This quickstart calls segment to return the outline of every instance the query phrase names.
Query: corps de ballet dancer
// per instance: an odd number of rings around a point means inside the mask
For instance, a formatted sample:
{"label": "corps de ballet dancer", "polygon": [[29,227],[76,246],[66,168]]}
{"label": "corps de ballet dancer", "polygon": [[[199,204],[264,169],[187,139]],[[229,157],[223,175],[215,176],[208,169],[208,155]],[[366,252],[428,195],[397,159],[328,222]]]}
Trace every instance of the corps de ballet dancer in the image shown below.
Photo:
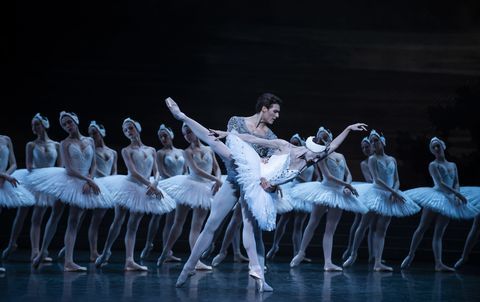
{"label": "corps de ballet dancer", "polygon": [[444,141],[434,136],[430,141],[429,146],[430,151],[436,159],[429,163],[429,173],[433,181],[435,187],[421,187],[412,189],[405,191],[406,195],[419,204],[423,208],[420,222],[413,235],[408,256],[402,261],[401,268],[405,269],[409,268],[415,256],[415,253],[425,233],[430,226],[434,223],[434,231],[432,243],[436,271],[454,271],[454,268],[445,265],[442,260],[442,239],[450,219],[471,219],[480,213],[475,207],[470,204],[469,199],[461,192],[459,183],[457,167],[455,163],[447,161],[445,155],[446,145]]}
{"label": "corps de ballet dancer", "polygon": [[375,219],[374,226],[373,248],[374,260],[373,271],[394,271],[391,267],[387,266],[382,263],[382,258],[386,233],[392,217],[403,217],[415,214],[420,211],[420,207],[399,189],[400,185],[398,174],[397,164],[394,157],[385,154],[384,149],[386,145],[386,138],[373,129],[369,134],[369,139],[374,149],[374,154],[369,157],[368,165],[374,181],[373,184],[367,184],[357,185],[356,188],[359,193],[359,198],[367,207],[369,211],[364,217],[356,231],[351,254],[347,260],[342,264],[344,268],[352,265],[356,261],[358,248],[371,219]]}
{"label": "corps de ballet dancer", "polygon": [[[331,152],[324,160],[317,162],[323,177],[321,182],[316,181],[303,183],[296,186],[292,189],[291,196],[295,199],[311,202],[313,206],[308,224],[304,232],[300,248],[298,252],[290,263],[290,267],[297,267],[304,259],[306,250],[323,215],[327,212],[326,224],[322,244],[324,256],[324,271],[342,271],[341,267],[334,265],[331,258],[333,246],[333,236],[344,209],[356,213],[367,213],[368,209],[357,199],[358,193],[351,183],[352,177],[343,155],[336,152]],[[316,140],[323,143],[327,148],[331,144],[333,137],[332,133],[324,127],[320,127],[316,136]]]}
{"label": "corps de ballet dancer", "polygon": [[[156,156],[157,165],[160,176],[163,180],[178,175],[186,174],[187,170],[185,163],[185,159],[183,155],[183,150],[177,148],[173,145],[174,133],[172,129],[162,124],[161,124],[157,133],[159,139],[163,147],[157,151]],[[144,260],[148,258],[154,246],[153,241],[158,231],[161,215],[152,215],[149,224],[145,246],[141,253],[140,258]],[[164,227],[162,231],[162,245],[165,246],[174,221],[175,214],[175,210],[165,214],[165,218]],[[172,251],[168,251],[167,261],[180,261],[181,259],[174,256]]]}
{"label": "corps de ballet dancer", "polygon": [[[148,271],[148,267],[137,264],[134,260],[134,250],[137,230],[140,222],[144,214],[161,214],[171,212],[174,208],[174,201],[162,190],[158,186],[159,176],[155,158],[156,154],[156,150],[152,147],[144,145],[141,139],[141,134],[142,128],[139,122],[127,117],[122,124],[122,129],[125,136],[131,143],[122,149],[121,154],[128,171],[128,175],[116,175],[104,177],[99,179],[112,193],[112,198],[117,204],[115,208],[115,216],[110,228],[102,254],[95,261],[96,266],[100,267],[106,264],[111,255],[111,249],[113,244],[118,237],[126,215],[129,211],[129,216],[125,238],[125,260],[124,271]],[[150,181],[150,176],[153,176],[153,181]]]}
{"label": "corps de ballet dancer", "polygon": [[[37,136],[35,140],[31,141],[26,144],[26,169],[19,169],[15,171],[13,176],[28,189],[25,177],[31,170],[38,168],[61,166],[59,143],[50,139],[47,132],[50,126],[48,118],[38,113],[31,119],[31,126],[33,134]],[[35,198],[35,202],[31,219],[30,233],[31,249],[31,261],[39,254],[42,220],[48,208],[53,206],[55,202],[55,197],[53,196],[37,192],[32,192]],[[7,259],[10,253],[16,249],[17,245],[17,241],[23,227],[26,218],[30,209],[29,207],[19,207],[13,223],[12,229],[8,246],[2,253],[2,258]],[[51,261],[51,257],[47,259]]]}

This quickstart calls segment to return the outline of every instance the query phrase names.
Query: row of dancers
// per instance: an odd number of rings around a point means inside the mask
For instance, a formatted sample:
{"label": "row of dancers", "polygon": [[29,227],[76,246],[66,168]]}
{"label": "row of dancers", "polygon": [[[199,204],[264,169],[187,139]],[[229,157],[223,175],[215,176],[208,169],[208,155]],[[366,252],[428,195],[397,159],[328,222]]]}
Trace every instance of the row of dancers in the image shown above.
{"label": "row of dancers", "polygon": [[[228,246],[233,243],[237,260],[249,260],[249,275],[256,280],[258,291],[272,291],[265,281],[265,252],[261,232],[276,229],[272,248],[267,254],[267,259],[275,256],[288,219],[293,215],[295,219],[293,238],[294,257],[289,265],[294,267],[307,260],[306,250],[323,215],[327,216],[323,244],[325,271],[339,271],[343,269],[332,262],[333,235],[344,210],[357,213],[351,229],[348,250],[343,254],[345,268],[354,264],[358,248],[368,228],[370,254],[374,261],[373,270],[393,270],[381,262],[386,232],[392,217],[402,217],[415,214],[423,208],[420,224],[414,234],[408,256],[402,263],[402,268],[409,268],[426,228],[435,221],[433,245],[436,270],[454,270],[443,264],[441,240],[449,219],[475,219],[462,256],[455,266],[460,267],[466,260],[478,236],[479,192],[478,187],[460,187],[455,164],[445,160],[446,143],[435,137],[430,142],[430,150],[435,157],[429,168],[435,187],[401,191],[395,158],[385,154],[386,139],[374,130],[360,143],[367,158],[360,165],[366,182],[354,182],[343,155],[335,151],[351,131],[366,131],[366,124],[350,124],[336,139],[328,129],[321,127],[316,135],[304,140],[297,134],[288,141],[278,139],[269,127],[280,115],[281,99],[267,92],[258,98],[255,115],[247,117],[231,117],[226,131],[208,129],[184,114],[173,100],[168,98],[165,103],[175,118],[183,122],[182,133],[189,145],[184,151],[173,147],[174,131],[162,124],[157,135],[164,147],[158,151],[141,142],[141,125],[129,117],[122,122],[122,130],[131,143],[120,151],[129,175],[117,175],[117,153],[104,144],[106,132],[103,126],[92,121],[88,128],[89,138],[80,134],[78,115],[61,111],[59,122],[69,136],[58,144],[47,136],[49,120],[38,113],[32,120],[32,129],[37,138],[27,144],[26,169],[17,170],[11,140],[5,136],[0,137],[0,206],[18,207],[8,246],[1,255],[5,260],[13,250],[29,210],[33,206],[31,230],[32,264],[36,269],[42,262],[49,261],[48,249],[65,206],[69,204],[69,217],[64,239],[64,271],[83,271],[87,269],[73,262],[73,250],[78,230],[84,218],[86,209],[93,209],[88,235],[90,246],[90,259],[99,267],[108,264],[113,244],[118,237],[127,213],[129,213],[125,238],[125,270],[148,270],[134,261],[134,250],[137,228],[144,214],[153,214],[149,226],[146,243],[140,258],[149,257],[162,213],[166,214],[162,251],[156,265],[169,261],[178,261],[172,250],[181,233],[189,210],[193,210],[189,239],[191,253],[177,281],[177,286],[182,286],[195,270],[212,269],[200,260],[205,252],[213,249],[212,242],[227,214],[233,212],[219,254],[213,258],[212,265],[218,266],[225,258]],[[97,239],[100,222],[109,208],[116,210],[102,253],[98,253]],[[53,208],[40,246],[40,227],[47,207]],[[215,153],[224,161],[227,174],[222,177]],[[239,244],[241,230],[248,258],[241,256]],[[303,226],[309,214],[310,218],[303,234]],[[315,175],[322,181],[313,181]],[[277,214],[281,215],[277,225]]]}

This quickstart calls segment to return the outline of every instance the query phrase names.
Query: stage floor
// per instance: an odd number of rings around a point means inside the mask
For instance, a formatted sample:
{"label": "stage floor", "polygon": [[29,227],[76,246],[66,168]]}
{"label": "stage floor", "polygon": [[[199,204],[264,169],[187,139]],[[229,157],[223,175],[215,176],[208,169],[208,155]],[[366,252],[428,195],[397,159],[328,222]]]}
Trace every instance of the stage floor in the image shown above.
{"label": "stage floor", "polygon": [[[226,301],[323,301],[423,301],[480,301],[480,270],[478,266],[471,266],[454,273],[437,273],[433,271],[433,263],[414,262],[412,269],[403,272],[399,270],[399,263],[387,263],[394,266],[395,271],[386,273],[372,272],[367,264],[361,261],[353,267],[342,272],[328,273],[323,271],[323,264],[321,259],[294,269],[289,269],[288,258],[268,263],[267,281],[275,290],[271,293],[257,293],[252,279],[248,277],[248,264],[231,263],[231,258],[210,272],[197,272],[183,288],[175,288],[175,283],[183,263],[168,263],[160,268],[156,267],[155,261],[142,262],[149,267],[149,272],[123,272],[122,253],[114,253],[110,264],[101,269],[96,269],[94,265],[79,261],[79,264],[88,265],[88,273],[64,273],[60,263],[43,264],[38,271],[32,270],[30,264],[25,261],[27,254],[21,251],[16,253],[10,261],[3,263],[8,272],[0,274],[0,301],[82,301],[86,302],[103,301],[213,301],[217,302]],[[76,254],[77,260],[87,259],[87,253],[81,252]]]}

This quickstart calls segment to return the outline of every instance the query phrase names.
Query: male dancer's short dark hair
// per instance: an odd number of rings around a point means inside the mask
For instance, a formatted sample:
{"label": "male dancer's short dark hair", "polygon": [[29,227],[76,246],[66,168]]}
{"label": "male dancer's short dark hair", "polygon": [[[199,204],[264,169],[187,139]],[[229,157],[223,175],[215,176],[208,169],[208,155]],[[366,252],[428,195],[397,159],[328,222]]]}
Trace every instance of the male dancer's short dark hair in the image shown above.
{"label": "male dancer's short dark hair", "polygon": [[263,106],[267,107],[265,108],[269,108],[274,104],[282,105],[282,100],[278,97],[275,95],[271,93],[263,93],[258,97],[257,102],[255,107],[256,113],[260,112],[261,111]]}

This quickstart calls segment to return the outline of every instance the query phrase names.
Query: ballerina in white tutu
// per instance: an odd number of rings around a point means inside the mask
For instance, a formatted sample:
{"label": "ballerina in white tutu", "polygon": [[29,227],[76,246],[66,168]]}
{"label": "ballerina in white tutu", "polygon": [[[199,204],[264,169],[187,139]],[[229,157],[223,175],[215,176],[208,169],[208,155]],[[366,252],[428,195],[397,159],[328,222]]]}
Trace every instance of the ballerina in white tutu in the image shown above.
{"label": "ballerina in white tutu", "polygon": [[[130,213],[125,236],[125,246],[126,252],[124,269],[127,271],[147,271],[148,267],[137,264],[134,260],[134,250],[137,230],[140,222],[144,214],[161,214],[171,212],[174,208],[174,201],[164,192],[158,186],[159,175],[155,159],[156,152],[154,148],[144,145],[141,140],[140,134],[142,130],[140,123],[130,118],[126,118],[122,124],[122,129],[125,136],[130,140],[130,144],[121,151],[122,156],[128,171],[128,175],[116,175],[104,177],[99,179],[112,193],[112,197],[117,204],[115,211],[115,217],[110,227],[108,236],[102,253],[95,261],[97,267],[105,266],[111,255],[111,249],[121,230],[127,211]],[[150,181],[150,176],[153,176],[153,182]]]}
{"label": "ballerina in white tutu", "polygon": [[[341,271],[342,268],[333,264],[331,257],[333,245],[333,236],[344,209],[356,213],[365,213],[369,211],[356,197],[358,194],[355,188],[351,185],[352,177],[343,155],[336,152],[331,152],[324,161],[317,162],[324,180],[320,182],[307,182],[296,186],[292,189],[291,194],[293,199],[311,202],[313,206],[308,224],[304,232],[300,248],[298,252],[290,263],[290,267],[298,266],[305,259],[305,252],[323,215],[327,212],[326,224],[322,244],[324,256],[324,271]],[[316,136],[316,140],[324,143],[325,146],[329,147],[333,139],[332,133],[327,129],[320,127]]]}
{"label": "ballerina in white tutu", "polygon": [[[304,169],[322,159],[339,146],[351,131],[365,130],[365,124],[355,124],[348,127],[334,140],[328,149],[313,142],[313,137],[307,139],[306,147],[297,147],[284,140],[268,140],[245,134],[227,135],[230,133],[222,131],[210,131],[181,112],[177,104],[172,99],[167,98],[166,103],[174,117],[188,125],[197,137],[209,145],[223,160],[227,169],[227,180],[213,200],[213,204],[222,203],[227,200],[226,204],[230,204],[241,192],[244,196],[242,204],[243,224],[243,243],[248,255],[250,263],[249,275],[255,279],[258,291],[272,291],[271,287],[264,280],[264,268],[260,264],[256,250],[252,223],[257,223],[264,229],[273,229],[275,225],[276,212],[274,203],[276,186],[292,180],[300,174]],[[193,269],[201,254],[210,244],[214,229],[220,225],[222,219],[231,208],[218,207],[212,207],[213,219],[207,221],[205,228],[209,230],[205,235],[205,243],[201,234],[177,281],[177,286],[182,286],[191,274]],[[267,164],[262,163],[258,154],[245,142],[257,144],[274,149],[278,152],[277,156],[272,156]],[[218,139],[228,136],[227,141],[228,146]],[[264,174],[260,174],[261,165]],[[217,135],[217,139],[212,138]]]}
{"label": "ballerina in white tutu", "polygon": [[[210,147],[204,146],[186,123],[182,127],[182,132],[186,141],[190,144],[183,152],[189,172],[189,175],[178,175],[161,181],[161,185],[165,188],[165,190],[176,202],[175,219],[169,235],[160,257],[158,258],[157,265],[161,265],[166,261],[173,246],[181,234],[188,212],[193,209],[189,238],[190,249],[194,247],[210,208],[213,196],[222,185],[220,168],[213,152]],[[211,267],[199,261],[195,268],[198,270],[210,270]]]}
{"label": "ballerina in white tutu", "polygon": [[[373,243],[374,259],[373,271],[394,271],[391,267],[382,264],[382,257],[385,240],[385,236],[392,217],[402,217],[412,215],[420,211],[420,207],[402,192],[399,189],[400,185],[396,161],[394,158],[385,154],[384,149],[386,142],[385,137],[374,130],[372,130],[369,135],[369,139],[374,149],[374,155],[370,156],[368,163],[369,169],[372,174],[374,182],[373,184],[366,184],[355,186],[359,193],[359,199],[366,205],[370,212],[366,214],[365,222],[375,218],[375,223]],[[368,224],[361,223],[355,234],[355,236],[350,257],[343,263],[343,267],[351,266],[356,261],[358,248],[364,236],[365,230]]]}
{"label": "ballerina in white tutu", "polygon": [[[367,242],[369,254],[369,262],[373,261],[373,237],[374,221],[370,215],[356,213],[354,220],[350,228],[349,234],[348,245],[345,251],[342,256],[342,260],[347,260],[351,253],[356,230],[362,225],[366,225],[366,228],[362,226],[361,229],[366,231],[368,228],[368,233]],[[368,138],[369,137],[364,137],[361,142],[361,147],[363,154],[367,157],[360,164],[361,171],[364,178],[365,182],[369,183],[373,183],[373,178],[368,166],[368,159],[373,153],[373,149]],[[364,233],[359,238],[360,242],[364,239]],[[354,184],[355,187],[355,181]]]}
{"label": "ballerina in white tutu", "polygon": [[434,137],[429,142],[430,152],[435,156],[435,160],[429,164],[429,171],[434,183],[434,187],[421,187],[405,191],[405,194],[423,207],[420,223],[414,233],[408,255],[403,261],[401,265],[402,269],[409,268],[415,256],[415,253],[425,233],[432,223],[436,224],[432,241],[432,246],[435,262],[435,271],[454,271],[454,268],[445,265],[442,260],[442,243],[443,235],[448,225],[450,219],[470,219],[477,215],[479,211],[469,203],[468,198],[461,192],[458,177],[458,171],[455,163],[447,161],[445,155],[446,144],[440,138]]}
{"label": "ballerina in white tutu", "polygon": [[[183,155],[183,150],[177,148],[173,145],[174,133],[171,128],[161,124],[157,133],[159,139],[163,147],[156,154],[156,159],[159,172],[161,178],[166,179],[178,175],[186,174],[187,170],[185,163],[185,159]],[[160,220],[162,215],[152,215],[149,225],[145,246],[141,253],[140,258],[145,260],[149,256],[153,248],[153,241],[158,231]],[[175,210],[165,214],[165,220],[164,227],[162,231],[162,245],[165,246],[173,224],[175,216]],[[174,256],[172,251],[169,251],[167,261],[180,261],[181,259]]]}
{"label": "ballerina in white tutu", "polygon": [[[31,119],[31,125],[33,133],[38,137],[35,140],[28,142],[26,146],[26,169],[19,169],[14,172],[13,176],[28,189],[25,177],[31,170],[38,168],[57,166],[61,166],[59,144],[58,142],[52,140],[48,137],[47,130],[50,125],[48,118],[38,113]],[[44,194],[37,192],[33,192],[35,199],[35,203],[31,219],[30,235],[31,247],[31,261],[39,254],[40,237],[42,221],[45,213],[48,208],[53,206],[55,202],[55,197],[50,195]],[[10,253],[16,249],[18,238],[24,225],[25,220],[31,207],[19,207],[13,223],[12,229],[8,246],[2,253],[2,258],[7,259]]]}
{"label": "ballerina in white tutu", "polygon": [[[291,205],[292,209],[282,214],[277,207],[277,213],[281,214],[276,227],[272,246],[267,254],[266,258],[270,260],[274,258],[279,249],[279,244],[285,232],[286,226],[293,215],[294,225],[292,233],[293,256],[298,253],[302,239],[305,221],[312,209],[312,204],[299,199],[291,197],[291,190],[298,184],[312,181],[314,176],[315,166],[312,165],[306,169],[293,181],[280,186],[282,194],[282,199],[287,201]],[[297,133],[290,138],[290,143],[296,146],[305,146],[305,141]],[[303,259],[308,262],[312,260],[307,258]]]}
{"label": "ballerina in white tutu", "polygon": [[[96,168],[96,163],[94,155],[95,147],[92,138],[83,136],[79,131],[79,121],[78,116],[74,113],[62,111],[60,114],[59,121],[64,131],[68,133],[68,137],[60,142],[60,148],[62,160],[64,168],[53,167],[47,168],[35,169],[27,175],[27,181],[33,190],[52,195],[59,199],[64,203],[70,205],[68,223],[64,238],[65,250],[64,271],[86,271],[86,268],[78,265],[73,261],[73,252],[78,230],[80,228],[81,216],[86,209],[103,208],[111,207],[112,201],[109,193],[106,188],[96,182],[93,178]],[[40,263],[46,256],[46,252],[47,246],[42,245],[42,249],[33,262],[34,267],[38,267]],[[52,237],[53,233],[45,236]]]}
{"label": "ballerina in white tutu", "polygon": [[[17,166],[13,149],[13,145],[11,140],[8,136],[0,135],[0,215],[3,207],[11,208],[18,207],[27,207],[35,204],[34,196],[25,188],[18,181],[12,174],[15,170]],[[0,272],[5,272],[4,268],[0,266]]]}

